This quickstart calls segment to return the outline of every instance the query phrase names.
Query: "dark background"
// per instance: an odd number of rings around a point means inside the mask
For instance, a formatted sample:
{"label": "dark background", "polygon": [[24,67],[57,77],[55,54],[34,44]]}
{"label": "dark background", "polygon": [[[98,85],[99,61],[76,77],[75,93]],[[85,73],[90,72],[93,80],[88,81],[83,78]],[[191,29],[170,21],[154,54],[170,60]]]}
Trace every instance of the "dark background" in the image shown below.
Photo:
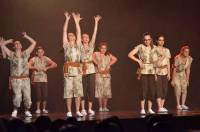
{"label": "dark background", "polygon": [[[0,0],[0,35],[7,39],[12,38],[16,40],[20,40],[23,44],[24,48],[28,46],[28,42],[21,37],[21,32],[25,31],[36,40],[41,45],[46,49],[46,55],[58,63],[58,68],[48,72],[49,78],[49,86],[48,107],[51,112],[62,112],[66,111],[63,96],[63,78],[62,74],[63,54],[60,50],[62,49],[62,28],[64,21],[64,11],[74,12],[80,12],[84,20],[81,21],[82,32],[86,32],[92,35],[93,27],[94,23],[93,16],[99,13],[102,17],[102,20],[100,21],[96,44],[102,41],[106,41],[109,45],[109,49],[119,60],[117,64],[112,67],[112,86],[113,98],[110,100],[109,105],[110,109],[115,111],[126,110],[139,110],[138,91],[135,71],[136,73],[137,64],[128,59],[127,55],[133,47],[140,43],[142,39],[142,33],[147,31],[152,33],[155,38],[156,34],[161,33],[166,36],[166,45],[171,51],[172,56],[178,53],[181,46],[188,44],[191,48],[191,55],[194,59],[191,72],[191,80],[188,92],[187,104],[193,109],[200,108],[200,91],[199,87],[200,83],[199,78],[199,69],[200,65],[199,60],[200,59],[199,54],[200,50],[199,46],[200,36],[200,32],[199,28],[200,22],[200,2],[190,0],[186,1],[182,0],[167,0],[163,1],[159,0],[77,0]],[[1,59],[0,62],[0,113],[10,113],[12,110],[12,94],[8,89],[9,61]],[[175,109],[175,100],[172,87],[170,85],[166,104],[168,109]],[[69,30],[75,32],[74,22],[70,19]],[[33,94],[33,105],[32,109],[35,110],[34,97],[34,92]],[[95,106],[97,109],[97,101]]]}

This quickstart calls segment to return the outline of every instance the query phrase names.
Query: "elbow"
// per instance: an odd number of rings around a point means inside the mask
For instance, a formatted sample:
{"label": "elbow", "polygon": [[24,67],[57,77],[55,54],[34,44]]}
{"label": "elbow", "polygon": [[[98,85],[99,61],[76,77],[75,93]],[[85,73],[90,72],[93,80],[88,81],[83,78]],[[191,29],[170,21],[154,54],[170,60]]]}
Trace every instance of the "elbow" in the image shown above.
{"label": "elbow", "polygon": [[130,52],[128,55],[128,58],[132,58],[132,54]]}
{"label": "elbow", "polygon": [[58,66],[55,62],[54,67],[54,68],[58,68],[56,67]]}

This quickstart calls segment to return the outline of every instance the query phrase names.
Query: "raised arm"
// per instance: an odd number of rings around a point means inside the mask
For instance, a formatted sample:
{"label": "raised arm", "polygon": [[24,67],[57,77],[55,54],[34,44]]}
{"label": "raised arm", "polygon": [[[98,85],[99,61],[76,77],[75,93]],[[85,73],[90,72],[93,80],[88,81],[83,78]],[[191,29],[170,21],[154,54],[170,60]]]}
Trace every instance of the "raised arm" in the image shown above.
{"label": "raised arm", "polygon": [[7,44],[12,43],[13,43],[13,39],[5,40],[2,38],[0,38],[1,40],[0,39],[1,43],[0,41],[3,57],[4,58],[6,58],[6,55],[10,57],[12,53],[12,51],[6,47]]}
{"label": "raised arm", "polygon": [[26,50],[27,53],[30,54],[31,54],[34,49],[36,45],[36,41],[32,38],[25,32],[22,33],[22,34],[24,38],[28,40],[31,44]]}
{"label": "raised arm", "polygon": [[68,44],[67,32],[68,28],[68,24],[71,16],[70,15],[67,11],[63,14],[65,15],[65,20],[63,28],[63,45],[66,44]]}
{"label": "raised arm", "polygon": [[99,20],[101,19],[101,16],[99,15],[95,16],[94,17],[95,23],[92,37],[90,43],[92,45],[89,45],[94,47],[95,42],[97,33]]}
{"label": "raised arm", "polygon": [[79,13],[75,14],[77,13],[72,13],[72,15],[74,19],[76,27],[76,35],[77,37],[76,42],[79,46],[81,43],[81,33],[80,24],[80,20],[82,20],[82,18],[81,18]]}
{"label": "raised arm", "polygon": [[136,48],[134,48],[128,55],[128,57],[139,64],[142,69],[143,65],[143,62],[139,59],[136,57],[134,56],[138,53],[138,49]]}
{"label": "raised arm", "polygon": [[3,49],[2,45],[3,45],[4,40],[1,36],[0,39],[0,45],[2,53],[2,57],[5,58],[6,58],[6,54],[4,50]]}

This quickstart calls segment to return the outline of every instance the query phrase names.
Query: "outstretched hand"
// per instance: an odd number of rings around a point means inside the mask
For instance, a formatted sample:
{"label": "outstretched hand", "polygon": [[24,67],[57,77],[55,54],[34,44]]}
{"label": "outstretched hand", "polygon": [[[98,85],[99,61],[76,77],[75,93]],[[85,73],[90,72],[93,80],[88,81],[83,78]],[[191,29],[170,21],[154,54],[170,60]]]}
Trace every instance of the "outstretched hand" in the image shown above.
{"label": "outstretched hand", "polygon": [[4,40],[5,41],[3,37],[0,37],[0,45],[3,44]]}
{"label": "outstretched hand", "polygon": [[22,32],[23,37],[24,37],[28,36],[26,32]]}
{"label": "outstretched hand", "polygon": [[72,15],[76,23],[77,21],[79,24],[80,20],[84,19],[80,17],[80,13],[74,13],[73,11]]}
{"label": "outstretched hand", "polygon": [[99,15],[95,15],[97,16],[94,16],[95,22],[97,22],[103,18]]}
{"label": "outstretched hand", "polygon": [[66,20],[69,20],[71,16],[67,11],[64,13],[64,14],[66,18]]}
{"label": "outstretched hand", "polygon": [[6,43],[13,43],[13,39],[5,40],[3,37],[0,37],[0,45],[1,45],[6,41]]}

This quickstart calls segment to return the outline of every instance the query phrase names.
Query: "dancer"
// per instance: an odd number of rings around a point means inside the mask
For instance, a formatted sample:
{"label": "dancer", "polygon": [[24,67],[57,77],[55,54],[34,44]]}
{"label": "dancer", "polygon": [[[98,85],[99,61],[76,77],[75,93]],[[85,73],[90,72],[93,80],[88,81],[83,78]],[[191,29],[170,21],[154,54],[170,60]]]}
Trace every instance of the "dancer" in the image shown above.
{"label": "dancer", "polygon": [[63,29],[63,44],[65,61],[64,66],[64,98],[66,99],[67,111],[67,117],[72,117],[71,104],[72,106],[72,98],[75,98],[76,110],[76,115],[80,117],[83,116],[79,111],[80,107],[81,98],[83,95],[82,77],[80,59],[81,61],[81,50],[82,46],[81,41],[81,32],[79,23],[82,18],[81,19],[80,14],[78,14],[72,13],[76,26],[76,36],[73,34],[75,33],[67,32],[68,28],[68,25],[71,15],[67,12],[64,13],[66,19],[65,20],[64,26]]}
{"label": "dancer", "polygon": [[50,69],[56,68],[57,66],[57,64],[49,58],[45,56],[44,57],[45,52],[43,48],[43,47],[40,46],[36,48],[36,56],[30,59],[29,64],[29,69],[33,70],[31,80],[33,84],[34,89],[36,94],[36,99],[37,99],[36,103],[37,111],[36,109],[36,114],[40,114],[41,112],[40,105],[42,101],[42,111],[44,114],[48,114],[48,110],[46,108],[47,103],[48,87],[47,71]]}
{"label": "dancer", "polygon": [[12,50],[8,49],[6,45],[13,42],[13,40],[12,39],[5,41],[3,45],[2,46],[4,51],[8,57],[8,58],[10,61],[10,78],[9,82],[10,84],[10,88],[12,88],[13,92],[13,101],[14,109],[11,115],[13,117],[17,117],[18,109],[20,107],[22,99],[22,95],[25,108],[25,116],[31,117],[32,115],[30,111],[29,110],[31,106],[31,97],[30,82],[29,75],[28,60],[32,51],[34,50],[36,43],[36,41],[32,39],[29,35],[26,34],[26,32],[23,32],[23,37],[29,40],[31,44],[26,50],[22,51],[22,45],[20,41],[15,41],[14,43],[14,47],[15,51],[10,51]]}
{"label": "dancer", "polygon": [[81,60],[82,64],[83,78],[83,85],[84,97],[81,102],[82,110],[81,112],[83,116],[86,116],[87,114],[85,107],[85,101],[89,102],[88,103],[88,114],[91,116],[95,115],[95,113],[92,109],[92,104],[94,99],[95,83],[95,67],[93,61],[93,54],[95,46],[95,43],[98,26],[99,21],[101,18],[102,17],[98,15],[94,17],[95,23],[93,34],[91,40],[90,39],[88,34],[86,33],[82,34],[82,41],[83,47],[81,51]]}
{"label": "dancer", "polygon": [[[140,100],[141,111],[139,112],[142,114],[146,114],[145,107],[145,102],[147,99],[148,103],[148,112],[149,114],[153,114],[155,113],[152,109],[152,102],[154,99],[156,87],[155,84],[156,75],[155,77],[156,72],[155,67],[155,63],[157,59],[156,51],[156,47],[157,46],[153,45],[153,41],[150,33],[144,33],[143,36],[143,42],[145,43],[137,45],[128,55],[128,57],[139,64],[138,74],[139,76],[140,86],[139,90]],[[134,55],[138,54],[138,58]]]}
{"label": "dancer", "polygon": [[173,66],[172,81],[171,83],[174,88],[176,99],[177,107],[176,105],[177,110],[188,110],[189,108],[189,107],[185,105],[187,94],[187,87],[189,86],[190,70],[193,58],[188,54],[190,53],[190,49],[189,46],[183,46],[181,49],[179,54],[175,57]]}
{"label": "dancer", "polygon": [[165,99],[167,94],[168,86],[168,82],[170,79],[170,60],[171,56],[170,52],[168,48],[164,47],[165,41],[165,37],[162,35],[158,35],[156,39],[157,45],[156,52],[157,50],[158,59],[156,63],[156,72],[157,78],[156,82],[157,86],[156,93],[158,107],[158,111],[159,113],[168,112],[168,110],[164,107]]}
{"label": "dancer", "polygon": [[101,42],[99,46],[99,51],[94,53],[93,58],[94,56],[94,61],[96,65],[97,71],[96,75],[96,79],[95,86],[96,84],[95,91],[95,97],[98,98],[99,104],[99,111],[101,112],[105,112],[109,111],[108,106],[107,108],[107,103],[109,98],[112,98],[111,85],[111,73],[110,75],[111,66],[117,62],[117,58],[110,53],[108,51],[108,47],[106,42]]}

